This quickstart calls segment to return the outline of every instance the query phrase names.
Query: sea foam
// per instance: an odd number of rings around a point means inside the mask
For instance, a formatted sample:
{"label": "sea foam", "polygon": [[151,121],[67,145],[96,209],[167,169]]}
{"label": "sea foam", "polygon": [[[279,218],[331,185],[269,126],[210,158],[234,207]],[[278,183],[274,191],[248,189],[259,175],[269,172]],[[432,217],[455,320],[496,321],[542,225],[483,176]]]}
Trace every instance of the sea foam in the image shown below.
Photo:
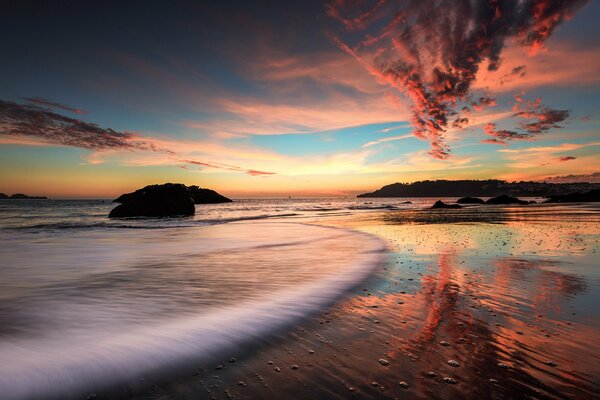
{"label": "sea foam", "polygon": [[[99,293],[91,297],[65,296],[66,286],[56,286],[56,280],[39,283],[32,290],[41,294],[34,300],[16,290],[14,304],[30,303],[40,308],[46,299],[48,305],[42,314],[66,322],[45,332],[43,324],[38,331],[29,330],[24,334],[4,335],[0,340],[0,391],[3,399],[53,399],[84,398],[90,393],[119,393],[131,387],[141,378],[165,376],[176,371],[236,353],[242,346],[256,342],[326,307],[367,277],[382,262],[386,248],[378,238],[362,233],[334,228],[294,223],[251,223],[245,222],[198,228],[162,229],[150,232],[131,231],[103,232],[82,238],[70,233],[21,247],[29,249],[29,267],[34,264],[35,269],[58,268],[51,263],[53,255],[35,254],[50,248],[55,253],[85,244],[86,251],[99,254],[85,256],[85,261],[97,260],[101,253],[107,254],[101,270],[116,268],[120,271],[119,280],[127,279],[126,271],[140,269],[113,265],[120,263],[131,265],[133,261],[124,252],[129,244],[139,251],[160,253],[160,241],[164,241],[165,257],[171,258],[179,252],[189,256],[195,245],[204,256],[216,261],[241,251],[240,256],[229,260],[227,265],[198,264],[198,268],[204,268],[212,275],[235,264],[229,279],[241,279],[251,285],[253,277],[270,271],[262,271],[263,266],[254,264],[269,260],[290,264],[288,283],[285,267],[273,275],[273,289],[253,291],[239,301],[226,301],[197,308],[197,314],[184,307],[171,318],[141,318],[134,323],[125,317],[125,322],[113,322],[112,313],[130,316],[132,308],[141,308],[145,304],[125,293],[118,306],[95,286],[106,285],[106,280],[89,287],[82,283],[96,278],[98,270],[83,277],[62,267],[58,273],[73,285]],[[314,269],[301,270],[308,263],[318,263],[313,267],[325,272],[314,279]],[[14,243],[13,252],[5,255],[15,263],[19,245]],[[21,310],[16,306],[16,312],[32,313],[34,320],[37,314],[24,306]],[[18,278],[11,276],[9,282],[18,286]],[[73,323],[68,318],[83,320],[81,324]],[[161,260],[156,254],[152,259],[155,264]],[[70,305],[82,299],[84,305]],[[111,258],[111,246],[117,255]],[[71,273],[78,279],[68,280]],[[68,258],[74,264],[78,257]],[[174,286],[168,290],[182,290]],[[281,254],[292,254],[287,259]]]}

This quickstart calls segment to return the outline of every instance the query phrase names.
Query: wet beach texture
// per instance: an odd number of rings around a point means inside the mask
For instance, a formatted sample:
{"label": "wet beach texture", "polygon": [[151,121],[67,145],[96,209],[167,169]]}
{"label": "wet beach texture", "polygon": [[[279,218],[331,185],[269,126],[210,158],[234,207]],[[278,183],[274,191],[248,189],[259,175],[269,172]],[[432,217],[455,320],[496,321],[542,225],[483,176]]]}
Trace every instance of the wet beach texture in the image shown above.
{"label": "wet beach texture", "polygon": [[326,312],[319,314],[287,332],[263,339],[262,343],[198,368],[168,384],[156,382],[148,386],[138,398],[167,399],[254,399],[258,398],[317,399],[392,399],[396,398],[471,399],[539,398],[543,399],[600,398],[600,272],[598,264],[600,244],[600,207],[596,205],[535,205],[503,207],[473,207],[457,210],[387,212],[317,221],[374,234],[384,239],[390,250],[386,263],[367,281]]}

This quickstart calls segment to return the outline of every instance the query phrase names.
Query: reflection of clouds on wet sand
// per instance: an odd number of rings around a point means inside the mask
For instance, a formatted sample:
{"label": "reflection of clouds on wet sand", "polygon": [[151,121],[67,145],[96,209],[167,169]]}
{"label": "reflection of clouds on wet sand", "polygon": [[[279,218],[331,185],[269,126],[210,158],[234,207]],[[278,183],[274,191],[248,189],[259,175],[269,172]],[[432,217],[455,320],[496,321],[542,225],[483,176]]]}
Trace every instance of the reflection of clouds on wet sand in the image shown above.
{"label": "reflection of clouds on wet sand", "polygon": [[[599,214],[584,210],[541,206],[529,220],[520,208],[501,209],[495,217],[491,211],[477,212],[463,210],[433,216],[434,223],[427,223],[427,212],[389,213],[334,222],[386,238],[391,253],[385,266],[348,299],[289,333],[284,333],[236,365],[215,373],[210,368],[204,378],[204,389],[219,399],[231,395],[237,398],[309,398],[332,399],[354,398],[369,399],[419,398],[423,399],[594,398],[600,391],[600,340],[597,333],[600,326],[600,274],[596,266],[600,235]],[[182,385],[176,393],[195,393],[192,387]],[[436,223],[449,218],[453,223]]]}

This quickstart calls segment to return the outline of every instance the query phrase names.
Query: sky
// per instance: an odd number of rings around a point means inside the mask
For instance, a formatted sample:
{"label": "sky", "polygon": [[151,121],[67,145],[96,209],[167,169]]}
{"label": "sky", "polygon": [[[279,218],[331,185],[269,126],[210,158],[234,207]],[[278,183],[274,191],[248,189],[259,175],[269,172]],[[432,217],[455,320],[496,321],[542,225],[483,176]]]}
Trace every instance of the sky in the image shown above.
{"label": "sky", "polygon": [[18,1],[0,0],[0,54],[0,192],[63,197],[111,197],[154,183],[177,182],[211,188],[231,197],[260,196],[346,196],[373,190],[390,183],[434,179],[487,179],[600,182],[600,67],[600,1],[503,0],[351,0],[266,2],[230,1]]}

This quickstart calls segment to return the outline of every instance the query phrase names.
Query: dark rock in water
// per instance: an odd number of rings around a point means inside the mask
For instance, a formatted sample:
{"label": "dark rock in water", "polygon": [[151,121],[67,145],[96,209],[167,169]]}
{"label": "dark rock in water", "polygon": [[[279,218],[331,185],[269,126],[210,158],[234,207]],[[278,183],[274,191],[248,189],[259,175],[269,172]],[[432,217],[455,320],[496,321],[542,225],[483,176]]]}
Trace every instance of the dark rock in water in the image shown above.
{"label": "dark rock in water", "polygon": [[200,188],[197,186],[190,186],[187,188],[195,204],[214,204],[221,203],[232,202],[232,200],[210,189]]}
{"label": "dark rock in water", "polygon": [[530,202],[506,195],[502,195],[500,196],[491,198],[486,201],[486,204],[500,205],[509,204],[519,204],[521,205],[530,204]]}
{"label": "dark rock in water", "polygon": [[549,199],[544,202],[547,203],[554,203],[577,202],[600,202],[600,189],[594,189],[584,193],[573,193],[562,195],[549,196]]}
{"label": "dark rock in water", "polygon": [[143,216],[153,217],[184,216],[194,215],[195,211],[194,202],[187,187],[182,184],[177,184],[167,183],[167,184],[147,186],[134,192],[122,195],[114,201],[122,203],[110,212],[109,217],[113,218]]}
{"label": "dark rock in water", "polygon": [[1,193],[0,194],[0,199],[7,199],[10,197],[6,195],[7,194]]}
{"label": "dark rock in water", "polygon": [[459,204],[485,204],[485,201],[479,198],[473,197],[464,197],[457,200],[458,205]]}
{"label": "dark rock in water", "polygon": [[0,198],[13,199],[42,199],[44,200],[48,198],[44,196],[30,196],[20,193],[16,193],[18,194],[13,194],[13,195],[9,197],[5,195],[3,195],[7,197],[1,197],[0,195]]}
{"label": "dark rock in water", "polygon": [[459,205],[457,204],[447,204],[443,202],[440,200],[439,200],[430,208],[433,209],[452,209],[463,208]]}

